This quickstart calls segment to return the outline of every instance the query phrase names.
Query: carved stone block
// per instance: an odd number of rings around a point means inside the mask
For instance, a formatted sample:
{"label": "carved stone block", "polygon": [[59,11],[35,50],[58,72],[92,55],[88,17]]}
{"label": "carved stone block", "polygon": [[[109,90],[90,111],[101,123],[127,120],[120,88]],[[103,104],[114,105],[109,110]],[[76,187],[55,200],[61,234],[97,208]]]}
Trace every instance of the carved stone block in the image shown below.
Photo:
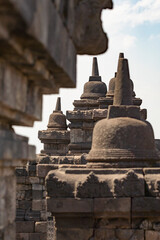
{"label": "carved stone block", "polygon": [[119,197],[123,196],[124,197],[129,197],[144,196],[145,194],[145,184],[142,172],[141,174],[139,174],[135,173],[133,170],[129,170],[125,175],[121,175],[121,174],[115,176],[114,181],[114,196]]}

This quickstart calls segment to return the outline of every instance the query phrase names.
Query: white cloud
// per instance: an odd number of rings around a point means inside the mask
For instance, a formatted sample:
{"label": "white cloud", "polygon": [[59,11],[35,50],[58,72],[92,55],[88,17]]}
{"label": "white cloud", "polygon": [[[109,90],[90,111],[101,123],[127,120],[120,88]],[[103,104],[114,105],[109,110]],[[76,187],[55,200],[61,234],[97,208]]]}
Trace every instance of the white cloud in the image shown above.
{"label": "white cloud", "polygon": [[127,50],[135,45],[137,38],[134,36],[128,35],[124,35],[123,40],[123,46],[125,50]]}
{"label": "white cloud", "polygon": [[157,39],[160,40],[160,34],[151,34],[149,38],[149,40],[152,40],[150,41],[155,40]]}
{"label": "white cloud", "polygon": [[104,22],[106,22],[105,26],[108,30],[108,28],[112,28],[112,30],[117,29],[122,29],[124,25],[125,26],[128,25],[134,27],[138,25],[142,24],[146,22],[155,23],[155,22],[160,23],[160,0],[140,0],[136,2],[138,3],[134,3],[129,0],[119,0],[116,5],[116,0],[115,2],[115,6],[113,11],[104,11],[103,17],[107,20]]}
{"label": "white cloud", "polygon": [[[112,39],[111,45],[112,43],[112,46],[114,42],[114,47],[121,49],[127,50],[135,45],[136,39],[136,38],[130,30],[137,27],[138,26],[147,23],[160,23],[160,0],[136,0],[138,1],[132,0],[134,1],[128,0],[114,0],[115,5],[113,11],[104,11],[102,17],[102,18],[104,22],[104,28],[105,30],[108,34],[110,39]],[[126,35],[126,34],[126,29],[128,33],[128,35]],[[117,45],[118,42],[118,47]]]}
{"label": "white cloud", "polygon": [[133,7],[132,11],[130,11],[131,15],[130,16],[130,20],[133,25],[143,24],[145,22],[152,22],[150,23],[156,22],[160,22],[160,1],[158,0],[139,0]]}

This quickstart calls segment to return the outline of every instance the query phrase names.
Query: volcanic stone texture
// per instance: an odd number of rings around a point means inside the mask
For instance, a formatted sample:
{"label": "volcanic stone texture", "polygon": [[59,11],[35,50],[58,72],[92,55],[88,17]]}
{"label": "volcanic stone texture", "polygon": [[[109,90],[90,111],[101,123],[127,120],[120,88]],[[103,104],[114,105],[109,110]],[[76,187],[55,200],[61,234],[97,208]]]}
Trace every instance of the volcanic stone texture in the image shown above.
{"label": "volcanic stone texture", "polygon": [[51,211],[55,217],[56,234],[57,240],[65,240],[77,238],[87,240],[95,239],[100,240],[128,240],[133,239],[139,240],[150,239],[155,240],[159,239],[160,220],[159,216],[160,210],[160,196],[158,184],[159,180],[159,168],[129,169],[84,169],[78,168],[56,170],[49,172],[49,173],[46,179],[47,195],[47,205],[48,211]]}
{"label": "volcanic stone texture", "polygon": [[46,193],[43,179],[36,176],[36,161],[31,161],[33,162],[29,162],[27,167],[20,167],[16,169],[17,186],[16,193],[17,193],[16,200],[16,239],[19,240],[27,239],[31,240],[38,239],[43,240],[47,239],[47,219],[52,215],[46,211],[46,202],[45,197]]}
{"label": "volcanic stone texture", "polygon": [[[35,159],[35,151],[33,147],[28,145],[28,139],[15,134],[12,125],[29,126],[33,126],[34,121],[41,120],[42,110],[42,94],[58,93],[59,87],[75,87],[76,83],[76,57],[77,53],[84,54],[95,54],[103,52],[107,49],[107,38],[102,29],[100,17],[102,9],[107,8],[112,8],[112,0],[100,1],[74,1],[31,0],[0,0],[0,99],[0,176],[3,183],[0,198],[0,239],[7,240],[15,240],[14,220],[15,216],[15,178],[13,175],[15,165],[21,167],[26,161]],[[40,239],[38,233],[34,237],[30,232],[30,239]],[[86,14],[85,21],[79,16],[84,15],[84,9]],[[23,206],[30,207],[30,203],[26,202]],[[97,30],[95,31],[95,21],[97,24]],[[12,198],[9,192],[12,191]],[[21,238],[26,239],[25,235]],[[95,32],[97,36],[92,33]]]}

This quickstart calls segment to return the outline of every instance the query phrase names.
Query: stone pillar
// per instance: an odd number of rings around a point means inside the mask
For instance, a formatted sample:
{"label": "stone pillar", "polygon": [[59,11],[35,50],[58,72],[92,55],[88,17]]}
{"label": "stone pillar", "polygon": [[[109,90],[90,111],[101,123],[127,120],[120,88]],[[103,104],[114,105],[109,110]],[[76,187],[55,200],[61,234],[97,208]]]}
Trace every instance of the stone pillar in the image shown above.
{"label": "stone pillar", "polygon": [[0,239],[6,240],[15,239],[15,219],[16,197],[16,185],[15,166],[23,166],[29,159],[32,160],[35,156],[34,154],[35,148],[28,145],[28,138],[20,136],[15,134],[13,129],[9,125],[2,123],[4,124],[0,124],[0,147],[1,145],[0,154]]}

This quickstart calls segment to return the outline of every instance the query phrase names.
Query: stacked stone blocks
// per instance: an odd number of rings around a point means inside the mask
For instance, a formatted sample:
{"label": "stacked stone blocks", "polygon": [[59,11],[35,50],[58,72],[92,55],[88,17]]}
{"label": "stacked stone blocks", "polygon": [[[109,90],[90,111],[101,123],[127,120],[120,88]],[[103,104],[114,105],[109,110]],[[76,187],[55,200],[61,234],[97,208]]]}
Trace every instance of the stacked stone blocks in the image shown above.
{"label": "stacked stone blocks", "polygon": [[17,239],[47,239],[47,219],[50,215],[46,210],[46,202],[45,197],[46,193],[44,185],[44,179],[40,178],[36,176],[36,166],[32,161],[32,165],[28,166],[28,168],[22,167],[24,168],[18,168],[16,169],[17,181],[17,198],[16,209],[17,207],[16,225]]}

